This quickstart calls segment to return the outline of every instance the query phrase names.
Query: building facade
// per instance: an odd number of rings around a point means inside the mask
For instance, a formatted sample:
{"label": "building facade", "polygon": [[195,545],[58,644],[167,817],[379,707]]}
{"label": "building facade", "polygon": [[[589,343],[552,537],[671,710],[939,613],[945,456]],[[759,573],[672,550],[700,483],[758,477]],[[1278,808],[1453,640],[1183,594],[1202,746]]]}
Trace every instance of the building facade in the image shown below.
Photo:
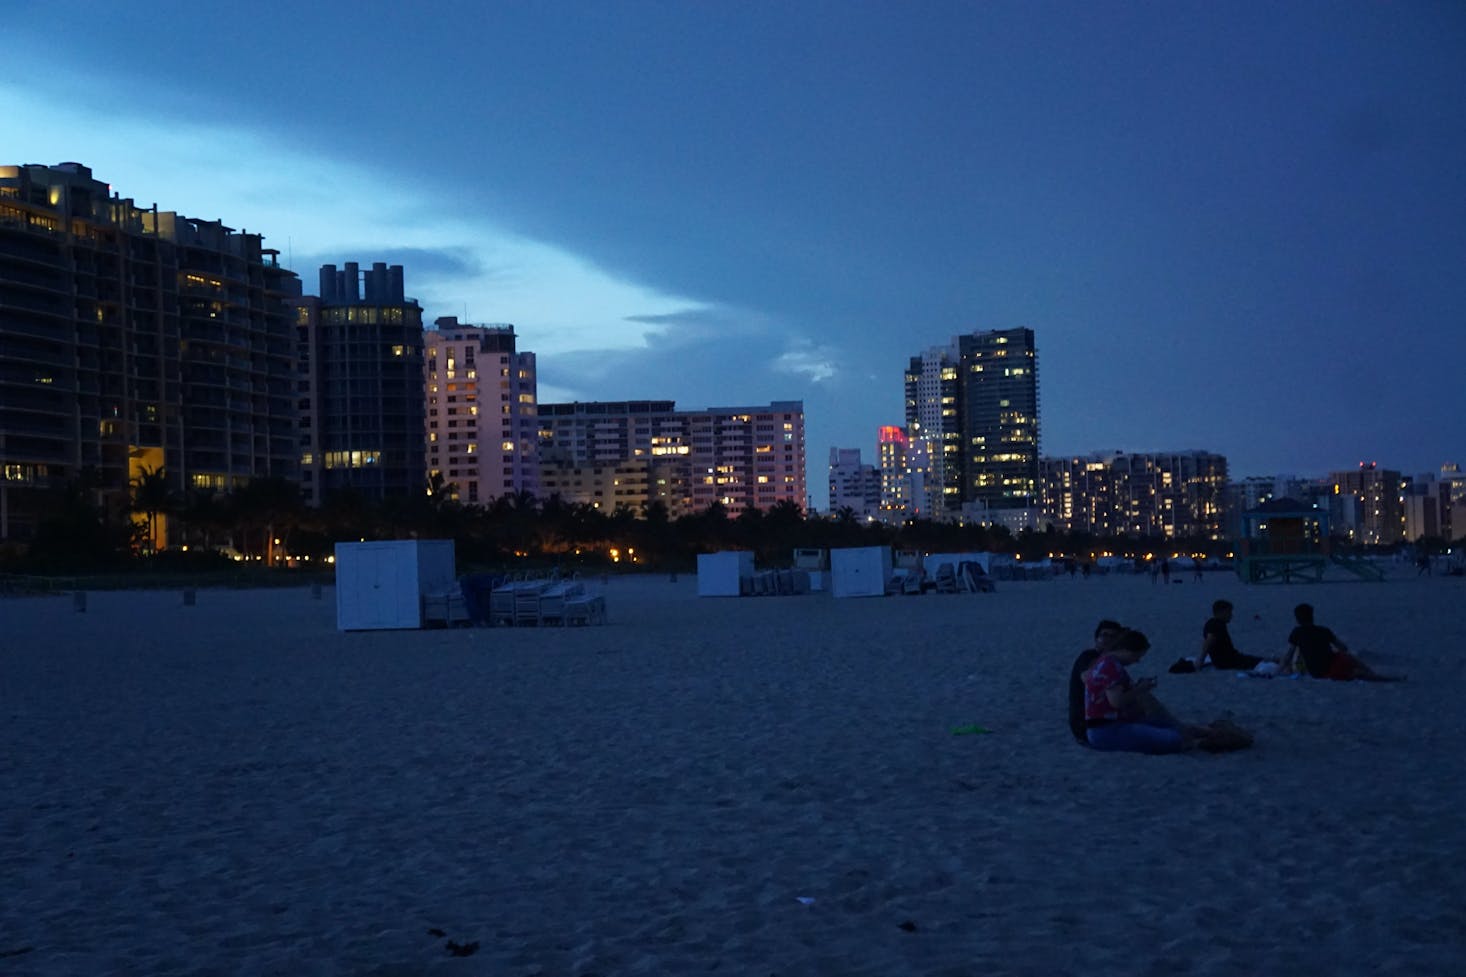
{"label": "building facade", "polygon": [[716,502],[734,510],[749,506],[766,510],[783,501],[806,506],[804,415],[802,401],[777,401],[768,405],[679,411],[672,401],[622,401],[539,405],[542,479],[560,479],[550,468],[612,467],[643,457],[662,464],[667,478],[686,485],[685,511],[701,511]]}
{"label": "building facade", "polygon": [[955,338],[958,359],[958,400],[962,450],[960,502],[977,503],[986,510],[1036,508],[1039,502],[1039,420],[1038,365],[1033,329],[1020,328],[969,333]]}
{"label": "building facade", "polygon": [[877,517],[881,503],[881,471],[874,465],[862,463],[860,449],[831,448],[829,467],[829,509],[832,514],[848,509],[862,520]]}
{"label": "building facade", "polygon": [[1332,487],[1330,503],[1331,524],[1335,531],[1344,534],[1353,542],[1368,545],[1392,545],[1405,539],[1404,482],[1399,472],[1380,468],[1374,462],[1364,462],[1355,471],[1337,471],[1329,474],[1327,480]]}
{"label": "building facade", "polygon": [[422,310],[416,300],[405,296],[403,266],[378,262],[366,271],[350,261],[341,268],[328,264],[319,269],[319,296],[296,299],[296,333],[299,368],[299,447],[304,494],[308,503],[319,506],[337,492],[351,492],[371,501],[426,492],[425,408]]}
{"label": "building facade", "polygon": [[889,425],[880,427],[878,434],[878,455],[880,467],[880,502],[878,514],[882,522],[898,525],[908,519],[948,519],[938,476],[933,472],[937,464],[933,451],[934,440],[920,437],[913,438],[905,427]]}
{"label": "building facade", "polygon": [[955,344],[930,348],[910,360],[905,375],[905,423],[908,440],[925,441],[925,453],[930,460],[927,491],[932,498],[925,511],[926,517],[940,520],[957,518],[961,510],[963,485],[962,385],[959,381],[960,369],[958,350]]}
{"label": "building facade", "polygon": [[456,500],[471,503],[491,502],[495,497],[526,493],[538,497],[541,493],[538,451],[537,380],[535,353],[517,351],[513,325],[476,326],[461,324],[452,316],[435,319],[434,328],[425,333],[426,445],[428,479],[441,481]]}
{"label": "building facade", "polygon": [[[289,298],[300,290],[294,273],[279,266],[277,252],[264,247],[262,236],[124,200],[82,164],[0,166],[0,539],[27,539],[39,525],[48,492],[83,481],[103,504],[118,512],[128,508],[131,482],[159,472],[170,490],[229,490],[257,477],[297,478],[295,379]],[[167,546],[166,523],[152,543]]]}
{"label": "building facade", "polygon": [[691,495],[688,483],[688,466],[680,462],[638,457],[614,464],[580,465],[568,462],[551,462],[542,467],[542,496],[547,499],[558,496],[565,504],[586,505],[610,514],[623,509],[641,518],[653,504],[660,504],[670,520],[690,514]]}
{"label": "building facade", "polygon": [[1123,536],[1222,539],[1228,531],[1225,506],[1228,490],[1228,467],[1226,457],[1203,451],[1147,453],[1107,452],[1081,457],[1043,458],[1041,491],[1043,520],[1063,531],[1081,532],[1103,537]]}

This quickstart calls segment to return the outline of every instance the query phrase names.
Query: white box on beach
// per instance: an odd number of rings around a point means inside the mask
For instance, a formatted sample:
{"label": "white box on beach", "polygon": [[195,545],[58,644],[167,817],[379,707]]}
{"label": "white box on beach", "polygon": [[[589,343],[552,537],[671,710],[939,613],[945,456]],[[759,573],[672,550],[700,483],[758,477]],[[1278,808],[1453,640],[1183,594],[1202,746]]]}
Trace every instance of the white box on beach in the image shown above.
{"label": "white box on beach", "polygon": [[457,587],[454,542],[450,540],[396,540],[335,544],[336,595],[339,630],[415,629],[422,627],[422,598],[424,594],[444,592]]}
{"label": "white box on beach", "polygon": [[746,577],[752,578],[754,571],[754,554],[750,551],[724,551],[707,554],[699,554],[697,558],[697,578],[698,596],[741,596],[741,580]]}
{"label": "white box on beach", "polygon": [[830,555],[830,588],[833,597],[883,596],[892,571],[892,558],[890,547],[860,547],[854,548],[832,549]]}

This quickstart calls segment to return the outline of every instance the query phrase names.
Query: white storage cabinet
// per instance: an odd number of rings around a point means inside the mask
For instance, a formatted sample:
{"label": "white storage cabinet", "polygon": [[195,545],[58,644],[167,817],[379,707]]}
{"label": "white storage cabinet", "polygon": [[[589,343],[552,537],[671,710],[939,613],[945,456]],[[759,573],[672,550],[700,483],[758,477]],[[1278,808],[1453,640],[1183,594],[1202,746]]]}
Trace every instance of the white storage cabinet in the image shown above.
{"label": "white storage cabinet", "polygon": [[699,597],[722,596],[741,596],[741,579],[753,577],[754,571],[754,554],[750,551],[725,551],[707,554],[697,554],[697,584]]}
{"label": "white storage cabinet", "polygon": [[892,575],[892,557],[890,547],[860,547],[854,548],[832,549],[830,553],[830,589],[834,598],[873,596],[884,596],[887,582]]}
{"label": "white storage cabinet", "polygon": [[336,599],[339,630],[415,629],[422,627],[422,598],[424,594],[438,594],[457,587],[454,542],[450,540],[396,540],[335,544]]}

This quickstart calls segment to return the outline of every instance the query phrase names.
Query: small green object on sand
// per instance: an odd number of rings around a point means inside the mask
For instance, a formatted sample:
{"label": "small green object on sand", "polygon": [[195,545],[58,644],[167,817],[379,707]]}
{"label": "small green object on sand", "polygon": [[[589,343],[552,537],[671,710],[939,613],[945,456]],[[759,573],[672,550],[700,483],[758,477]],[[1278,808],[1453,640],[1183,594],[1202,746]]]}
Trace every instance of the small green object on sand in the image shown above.
{"label": "small green object on sand", "polygon": [[991,730],[983,726],[976,724],[954,727],[951,734],[955,735],[986,734],[991,733]]}

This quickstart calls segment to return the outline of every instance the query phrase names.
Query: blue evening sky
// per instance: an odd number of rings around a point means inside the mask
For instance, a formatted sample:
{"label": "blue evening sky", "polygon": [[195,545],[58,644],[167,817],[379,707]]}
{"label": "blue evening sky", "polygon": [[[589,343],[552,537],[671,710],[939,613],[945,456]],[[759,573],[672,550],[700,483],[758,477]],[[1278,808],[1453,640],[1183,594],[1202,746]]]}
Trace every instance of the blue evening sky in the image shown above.
{"label": "blue evening sky", "polygon": [[812,495],[821,508],[829,447],[858,447],[872,460],[877,425],[901,422],[906,359],[963,331],[1031,326],[1039,341],[1043,453],[1207,449],[1228,455],[1233,474],[1320,473],[1369,460],[1413,474],[1466,458],[1466,9],[1455,2],[590,3],[73,2],[8,1],[0,81],[0,163],[84,162],[125,197],[264,234],[313,291],[320,263],[399,261],[427,314],[516,324],[521,347],[538,353],[542,399],[671,398],[690,408],[805,400]]}

